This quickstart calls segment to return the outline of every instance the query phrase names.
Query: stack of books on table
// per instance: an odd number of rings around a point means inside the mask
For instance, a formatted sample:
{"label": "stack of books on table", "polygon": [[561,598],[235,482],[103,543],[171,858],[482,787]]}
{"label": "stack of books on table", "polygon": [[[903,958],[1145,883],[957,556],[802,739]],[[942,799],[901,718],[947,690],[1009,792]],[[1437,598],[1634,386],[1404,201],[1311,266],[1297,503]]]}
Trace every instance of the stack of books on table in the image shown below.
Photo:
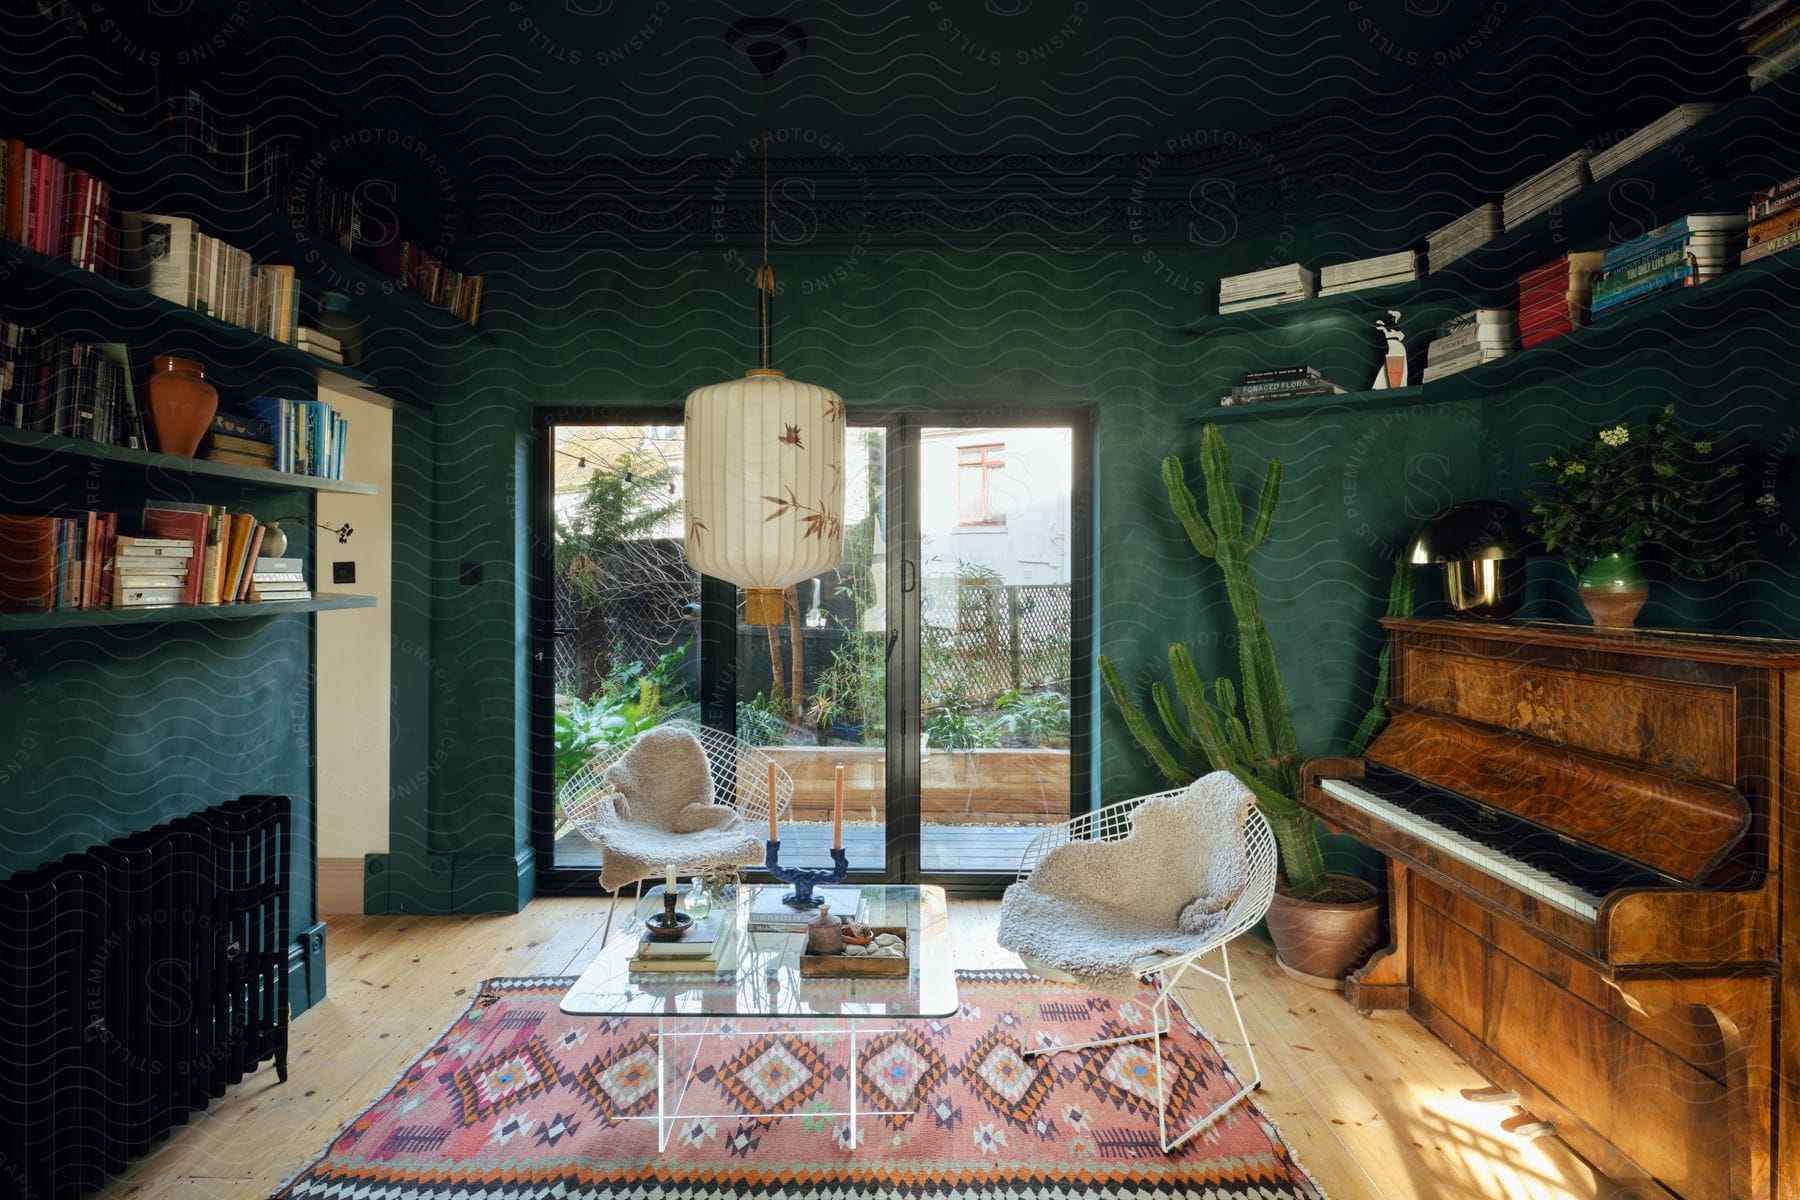
{"label": "stack of books on table", "polygon": [[1563,335],[1587,323],[1593,282],[1602,265],[1603,253],[1598,250],[1569,253],[1529,272],[1519,278],[1518,320],[1521,345],[1528,348]]}
{"label": "stack of books on table", "polygon": [[1314,272],[1298,264],[1288,264],[1242,275],[1225,277],[1220,282],[1219,310],[1221,314],[1267,307],[1311,298],[1317,293]]}
{"label": "stack of books on table", "polygon": [[1740,265],[1746,265],[1800,243],[1800,175],[1752,195],[1747,212],[1746,245],[1739,258]]}
{"label": "stack of books on table", "polygon": [[298,327],[295,342],[298,348],[314,356],[335,364],[343,365],[344,361],[342,343],[340,339],[303,325]]}
{"label": "stack of books on table", "polygon": [[1320,273],[1320,295],[1325,296],[1387,286],[1418,279],[1421,273],[1420,257],[1417,252],[1408,250],[1387,255],[1323,267]]}
{"label": "stack of books on table", "polygon": [[305,580],[302,561],[297,558],[258,557],[249,582],[246,599],[251,602],[280,602],[309,600],[312,595]]}
{"label": "stack of books on table", "polygon": [[1548,168],[1506,191],[1502,203],[1505,228],[1511,230],[1562,202],[1589,182],[1587,165],[1589,153],[1585,148],[1572,153]]}
{"label": "stack of books on table", "polygon": [[1800,59],[1800,0],[1774,0],[1755,6],[1750,16],[1738,28],[1744,47],[1751,60],[1748,69],[1752,90],[1758,89],[1791,69]]}
{"label": "stack of books on table", "polygon": [[275,465],[275,449],[269,424],[261,419],[220,412],[213,417],[209,432],[200,449],[199,457],[208,461],[272,469]]}
{"label": "stack of books on table", "polygon": [[1427,235],[1427,258],[1429,271],[1440,271],[1478,247],[1492,240],[1502,232],[1501,205],[1489,201]]}
{"label": "stack of books on table", "polygon": [[1597,182],[1658,146],[1685,132],[1719,109],[1718,103],[1683,103],[1650,124],[1593,154],[1588,163],[1590,177]]}
{"label": "stack of books on table", "polygon": [[1344,394],[1346,390],[1325,378],[1309,366],[1291,366],[1246,372],[1242,383],[1232,388],[1220,400],[1221,406],[1237,406],[1276,400],[1327,395]]}
{"label": "stack of books on table", "polygon": [[692,930],[679,941],[657,941],[645,936],[628,964],[630,973],[687,973],[710,974],[735,968],[735,913],[728,908],[714,910],[696,921]]}
{"label": "stack of books on table", "polygon": [[1704,213],[1685,216],[1604,252],[1601,276],[1594,282],[1591,307],[1594,319],[1675,288],[1694,286],[1729,269],[1743,249],[1747,219],[1744,213]]}
{"label": "stack of books on table", "polygon": [[1445,322],[1427,347],[1427,360],[1421,381],[1427,383],[1509,355],[1519,348],[1518,313],[1513,309],[1480,308]]}

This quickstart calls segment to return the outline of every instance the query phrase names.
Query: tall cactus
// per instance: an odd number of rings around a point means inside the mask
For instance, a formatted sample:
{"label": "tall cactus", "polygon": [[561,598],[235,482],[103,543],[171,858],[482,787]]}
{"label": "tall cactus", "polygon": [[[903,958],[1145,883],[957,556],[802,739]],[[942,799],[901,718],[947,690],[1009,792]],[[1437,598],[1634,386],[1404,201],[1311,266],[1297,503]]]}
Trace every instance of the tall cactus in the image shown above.
{"label": "tall cactus", "polygon": [[1168,689],[1160,680],[1151,686],[1152,703],[1173,748],[1161,737],[1109,658],[1100,657],[1102,676],[1129,729],[1167,778],[1182,785],[1199,774],[1183,757],[1231,772],[1251,790],[1275,834],[1287,893],[1301,899],[1320,893],[1327,883],[1315,818],[1298,803],[1300,754],[1287,697],[1249,563],[1250,554],[1266,541],[1280,493],[1282,469],[1279,459],[1269,462],[1254,518],[1246,530],[1244,512],[1231,479],[1231,458],[1219,428],[1209,424],[1203,431],[1201,461],[1207,499],[1204,513],[1187,485],[1180,459],[1171,455],[1163,461],[1163,476],[1173,509],[1198,554],[1218,563],[1236,621],[1238,640],[1238,683],[1223,675],[1207,690],[1186,647],[1177,642],[1169,647],[1169,667],[1187,719],[1178,716]]}

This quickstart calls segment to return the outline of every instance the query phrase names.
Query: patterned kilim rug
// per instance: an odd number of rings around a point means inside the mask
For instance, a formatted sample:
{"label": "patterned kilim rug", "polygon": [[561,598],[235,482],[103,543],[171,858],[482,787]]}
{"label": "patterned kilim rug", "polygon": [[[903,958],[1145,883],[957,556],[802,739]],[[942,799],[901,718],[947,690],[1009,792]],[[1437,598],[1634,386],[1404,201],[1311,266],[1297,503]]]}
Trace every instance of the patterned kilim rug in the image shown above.
{"label": "patterned kilim rug", "polygon": [[[1135,1043],[1026,1061],[1018,1054],[1040,990],[1021,972],[959,972],[962,1011],[950,1020],[878,1023],[906,1029],[859,1038],[860,1109],[908,1110],[908,1116],[862,1117],[853,1153],[847,1117],[811,1115],[847,1108],[847,1038],[772,1036],[767,1021],[718,1021],[707,1039],[674,1038],[669,1058],[696,1067],[683,1109],[743,1116],[682,1118],[659,1154],[655,1122],[626,1119],[656,1112],[653,1020],[564,1016],[558,1006],[573,979],[491,979],[471,1006],[394,1085],[276,1194],[284,1200],[579,1200],[586,1198],[848,1200],[867,1198],[1068,1198],[1324,1200],[1271,1123],[1247,1102],[1171,1156],[1159,1151],[1148,1051]],[[1148,1002],[1118,1002],[1071,988],[1050,988],[1036,1029],[1069,1043],[1148,1028]],[[1240,1085],[1204,1035],[1179,1019],[1172,1040],[1172,1094],[1189,1121]]]}

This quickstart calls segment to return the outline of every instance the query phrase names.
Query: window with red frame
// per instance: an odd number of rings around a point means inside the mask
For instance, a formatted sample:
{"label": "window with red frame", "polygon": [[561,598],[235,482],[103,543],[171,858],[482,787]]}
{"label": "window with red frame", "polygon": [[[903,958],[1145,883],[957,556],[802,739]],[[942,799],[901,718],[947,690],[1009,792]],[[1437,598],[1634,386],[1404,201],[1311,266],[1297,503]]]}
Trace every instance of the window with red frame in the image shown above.
{"label": "window with red frame", "polygon": [[1005,516],[998,506],[998,497],[993,486],[995,473],[1004,469],[1004,444],[957,447],[958,525],[963,526],[1005,526]]}

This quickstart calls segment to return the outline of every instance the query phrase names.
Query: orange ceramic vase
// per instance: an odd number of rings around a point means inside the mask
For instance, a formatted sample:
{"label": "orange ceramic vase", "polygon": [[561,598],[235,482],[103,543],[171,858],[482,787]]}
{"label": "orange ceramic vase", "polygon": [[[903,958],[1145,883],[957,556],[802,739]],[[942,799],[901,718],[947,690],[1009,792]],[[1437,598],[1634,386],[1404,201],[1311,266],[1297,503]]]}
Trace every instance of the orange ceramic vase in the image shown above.
{"label": "orange ceramic vase", "polygon": [[153,359],[151,376],[147,388],[146,406],[154,450],[162,453],[193,457],[209,428],[218,406],[217,390],[206,382],[204,367],[197,361],[158,355]]}

